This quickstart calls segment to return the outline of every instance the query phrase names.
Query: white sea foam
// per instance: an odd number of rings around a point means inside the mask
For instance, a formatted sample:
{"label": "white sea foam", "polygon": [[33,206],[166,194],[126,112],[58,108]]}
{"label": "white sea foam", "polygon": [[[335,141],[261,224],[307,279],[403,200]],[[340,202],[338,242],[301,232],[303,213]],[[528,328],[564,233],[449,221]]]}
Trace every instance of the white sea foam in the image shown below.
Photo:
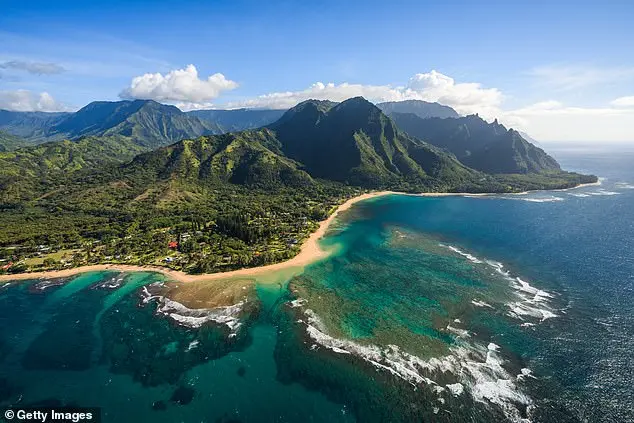
{"label": "white sea foam", "polygon": [[195,348],[199,345],[199,341],[197,340],[195,340],[190,342],[186,350],[186,352],[188,352]]}
{"label": "white sea foam", "polygon": [[481,263],[483,262],[476,257],[468,253],[462,251],[456,247],[451,245],[439,244],[442,246],[449,249],[454,252],[466,258],[470,261],[474,263]]}
{"label": "white sea foam", "polygon": [[[534,318],[543,321],[550,318],[557,317],[557,314],[553,312],[549,306],[549,300],[553,298],[552,294],[533,286],[519,277],[512,277],[501,262],[485,259],[481,259],[461,250],[457,247],[440,244],[442,246],[447,248],[468,259],[474,263],[484,263],[489,266],[496,272],[509,282],[510,286],[515,289],[518,300],[507,304],[509,310],[508,314],[512,317],[522,320],[526,318]],[[483,301],[474,299],[470,302],[477,307],[494,307]]]}
{"label": "white sea foam", "polygon": [[[456,346],[451,347],[447,356],[425,360],[400,350],[398,346],[392,345],[382,348],[375,345],[362,345],[350,340],[335,338],[327,334],[325,327],[317,315],[311,309],[306,309],[304,313],[306,317],[306,332],[315,343],[311,348],[315,349],[317,344],[335,352],[353,354],[363,359],[378,369],[385,370],[415,386],[421,384],[427,385],[440,396],[445,390],[456,396],[461,395],[465,390],[471,394],[475,400],[487,405],[496,404],[512,422],[525,422],[516,404],[531,405],[533,401],[519,389],[515,382],[517,378],[511,375],[502,367],[503,361],[498,354],[499,347],[491,342],[488,347],[459,340]],[[453,374],[456,381],[442,386],[432,379],[436,374]]]}
{"label": "white sea foam", "polygon": [[479,307],[483,307],[494,308],[491,305],[483,301],[476,300],[472,300],[471,303],[476,306]]}
{"label": "white sea foam", "polygon": [[446,388],[455,396],[460,396],[464,391],[464,386],[460,383],[456,383],[454,384],[450,384],[446,385]]}
{"label": "white sea foam", "polygon": [[448,331],[462,338],[466,338],[470,337],[470,333],[467,330],[459,328],[454,327],[454,326],[449,325],[446,327],[447,331]]}
{"label": "white sea foam", "polygon": [[301,307],[301,306],[305,305],[306,301],[306,300],[302,298],[300,298],[290,301],[289,306],[293,308]]}
{"label": "white sea foam", "polygon": [[169,318],[181,325],[194,328],[198,328],[209,322],[213,322],[226,325],[230,330],[232,336],[236,334],[241,325],[239,316],[242,311],[246,301],[242,301],[231,306],[212,308],[191,309],[180,303],[163,296],[157,295],[153,295],[148,291],[147,287],[142,287],[143,299],[143,303],[147,303],[150,301],[157,301],[158,304],[156,312]]}
{"label": "white sea foam", "polygon": [[564,198],[554,196],[550,196],[548,197],[539,197],[519,198],[516,199],[523,201],[539,203],[554,202],[564,201]]}
{"label": "white sea foam", "polygon": [[608,191],[604,189],[599,189],[599,190],[591,192],[589,192],[590,195],[597,196],[607,196],[620,195],[620,193],[615,191]]}
{"label": "white sea foam", "polygon": [[569,192],[568,195],[581,198],[586,198],[591,196],[590,194],[586,193],[577,193]]}
{"label": "white sea foam", "polygon": [[625,182],[617,182],[616,184],[615,182],[615,187],[622,189],[634,189],[634,184],[629,183]]}

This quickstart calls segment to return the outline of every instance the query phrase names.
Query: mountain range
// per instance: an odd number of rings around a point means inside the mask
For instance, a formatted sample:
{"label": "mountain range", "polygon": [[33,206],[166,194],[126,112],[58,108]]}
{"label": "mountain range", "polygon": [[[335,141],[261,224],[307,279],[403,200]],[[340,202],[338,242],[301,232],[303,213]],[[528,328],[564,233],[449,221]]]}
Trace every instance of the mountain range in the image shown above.
{"label": "mountain range", "polygon": [[[414,191],[444,190],[503,191],[526,188],[530,177],[530,187],[566,187],[577,182],[579,177],[562,172],[557,162],[542,150],[525,140],[519,133],[496,122],[488,123],[476,115],[464,117],[441,117],[432,115],[455,116],[449,108],[433,103],[414,101],[374,105],[359,96],[340,103],[326,101],[308,100],[286,111],[267,110],[200,111],[185,113],[175,107],[149,101],[94,102],[74,113],[1,112],[0,153],[0,184],[4,201],[22,200],[40,195],[60,183],[117,165],[124,176],[134,173],[137,182],[141,173],[151,181],[173,178],[199,183],[230,183],[268,189],[311,185],[317,179],[366,188],[387,188]],[[270,121],[266,126],[221,134],[225,128],[247,128]],[[507,173],[513,177],[491,176]],[[390,110],[389,117],[382,110]]]}
{"label": "mountain range", "polygon": [[457,159],[466,165],[474,169],[493,174],[516,174],[537,173],[549,171],[557,172],[561,170],[556,160],[543,151],[523,138],[518,131],[506,128],[496,120],[492,123],[488,123],[477,115],[448,119],[433,117],[424,119],[412,113],[391,113],[391,117],[397,126],[412,136],[426,141],[455,155]]}
{"label": "mountain range", "polygon": [[352,185],[372,188],[406,186],[424,186],[449,189],[458,184],[474,181],[483,175],[462,165],[452,156],[432,146],[414,139],[399,131],[391,120],[374,105],[359,96],[340,103],[312,100],[306,101],[285,112],[279,120],[263,128],[219,135],[204,136],[193,140],[186,140],[140,155],[122,169],[124,175],[143,173],[152,181],[176,180],[191,183],[214,184],[226,182],[267,189],[308,186],[319,180],[329,180]]}
{"label": "mountain range", "polygon": [[[19,146],[37,145],[45,142],[65,139],[75,140],[85,136],[121,136],[130,138],[133,142],[148,149],[171,144],[182,139],[214,134],[233,132],[264,127],[278,120],[287,110],[257,109],[211,110],[198,110],[183,112],[174,106],[164,105],[151,100],[126,100],[117,102],[97,101],[93,102],[73,113],[19,112],[0,110],[0,131],[21,138],[21,143],[12,143],[9,149]],[[391,111],[415,113],[422,117],[458,117],[457,113],[447,106],[419,101],[408,101],[400,103],[384,103],[377,105]]]}
{"label": "mountain range", "polygon": [[385,114],[390,115],[394,113],[410,113],[424,119],[433,117],[440,118],[459,118],[460,116],[454,109],[448,106],[433,102],[429,102],[418,100],[404,100],[406,101],[388,102],[378,103],[377,105]]}

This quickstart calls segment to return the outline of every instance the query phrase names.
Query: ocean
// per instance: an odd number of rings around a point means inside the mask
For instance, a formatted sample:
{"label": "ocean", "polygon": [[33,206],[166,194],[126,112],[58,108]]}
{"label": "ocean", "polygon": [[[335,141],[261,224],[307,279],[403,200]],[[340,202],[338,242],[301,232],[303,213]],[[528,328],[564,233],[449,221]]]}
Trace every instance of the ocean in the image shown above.
{"label": "ocean", "polygon": [[358,203],[337,219],[321,243],[334,254],[289,280],[257,281],[252,308],[230,308],[197,314],[152,295],[145,288],[160,289],[166,277],[152,273],[92,272],[62,281],[13,282],[0,287],[0,406],[57,405],[101,407],[104,422],[328,422],[369,421],[492,422],[634,422],[634,166],[634,152],[561,148],[552,152],[564,168],[600,176],[602,184],[572,190],[485,197],[422,197],[391,195]]}

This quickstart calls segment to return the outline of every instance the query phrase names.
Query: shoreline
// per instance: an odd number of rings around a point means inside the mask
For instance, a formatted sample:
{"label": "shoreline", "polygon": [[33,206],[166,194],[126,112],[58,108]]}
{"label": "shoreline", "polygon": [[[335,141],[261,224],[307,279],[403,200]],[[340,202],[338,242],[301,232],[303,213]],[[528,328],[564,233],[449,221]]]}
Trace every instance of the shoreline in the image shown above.
{"label": "shoreline", "polygon": [[354,204],[371,198],[400,193],[389,191],[381,191],[362,194],[349,199],[342,204],[326,219],[321,222],[319,228],[306,239],[301,246],[300,251],[296,256],[286,261],[258,267],[238,269],[233,271],[192,275],[184,272],[170,269],[165,267],[149,265],[145,266],[121,264],[99,264],[83,266],[68,269],[0,275],[0,282],[35,279],[49,279],[69,277],[88,272],[99,271],[144,272],[153,272],[160,273],[177,282],[188,282],[205,281],[234,278],[238,277],[251,278],[271,272],[295,268],[299,270],[308,265],[328,257],[330,253],[319,246],[319,241],[325,234],[330,225],[340,213],[347,210]]}
{"label": "shoreline", "polygon": [[[83,273],[99,271],[142,272],[161,273],[170,279],[177,282],[191,282],[238,278],[253,278],[271,272],[294,269],[301,270],[306,266],[327,258],[331,253],[319,247],[319,241],[325,234],[332,223],[340,213],[346,211],[353,205],[359,202],[388,195],[400,195],[426,197],[439,197],[456,196],[479,197],[502,195],[498,193],[420,193],[416,194],[393,191],[377,191],[362,194],[349,199],[340,205],[328,218],[321,222],[319,228],[306,239],[301,246],[300,251],[296,256],[286,261],[258,267],[238,269],[232,271],[201,274],[190,274],[160,266],[149,265],[107,264],[97,264],[66,269],[12,274],[0,275],[0,282],[36,279],[52,279],[70,277]],[[556,190],[530,191],[509,194],[516,195],[523,195],[533,192],[565,191],[584,187],[601,185],[601,180],[593,183],[581,184],[574,187]]]}

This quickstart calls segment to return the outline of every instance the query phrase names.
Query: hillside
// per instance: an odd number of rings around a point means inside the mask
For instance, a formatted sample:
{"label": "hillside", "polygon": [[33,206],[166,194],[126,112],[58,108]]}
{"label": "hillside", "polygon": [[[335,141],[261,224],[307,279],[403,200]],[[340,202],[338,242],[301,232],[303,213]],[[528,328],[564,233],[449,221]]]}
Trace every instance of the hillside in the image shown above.
{"label": "hillside", "polygon": [[315,177],[334,180],[367,187],[381,187],[395,185],[405,182],[422,186],[442,186],[447,189],[477,178],[477,173],[467,168],[448,155],[433,147],[418,141],[400,132],[389,118],[377,106],[358,96],[338,104],[327,102],[311,100],[302,103],[285,113],[280,120],[269,126],[275,133],[281,145],[281,151],[287,156],[304,164],[308,172]]}
{"label": "hillside", "polygon": [[404,100],[406,101],[392,102],[387,102],[376,104],[388,116],[394,113],[410,113],[422,118],[428,118],[432,117],[441,118],[458,118],[460,116],[453,108],[433,102],[429,102],[418,100]]}
{"label": "hillside", "polygon": [[204,122],[194,116],[190,116],[173,106],[165,105],[149,100],[135,100],[133,101],[105,102],[93,102],[68,117],[50,129],[49,134],[54,135],[61,134],[66,138],[73,139],[89,135],[104,136],[123,136],[128,137],[144,147],[152,148],[173,143],[182,139],[218,132],[219,128],[215,125]]}
{"label": "hillside", "polygon": [[474,169],[493,174],[499,173],[518,174],[549,172],[557,172],[561,170],[556,160],[539,148],[526,141],[516,130],[507,129],[496,121],[492,123],[488,123],[476,115],[453,119],[430,118],[423,119],[411,113],[407,114],[393,113],[392,117],[398,126],[412,136],[451,152],[464,164]]}
{"label": "hillside", "polygon": [[181,139],[222,132],[216,124],[203,121],[185,113],[173,106],[165,105],[149,100],[134,100],[113,102],[99,101],[91,103],[74,113],[41,113],[0,111],[0,128],[12,134],[24,137],[34,144],[47,141],[66,139],[73,140],[88,136],[124,136],[147,149],[170,144]]}
{"label": "hillside", "polygon": [[187,112],[188,115],[194,116],[205,122],[217,126],[221,132],[235,132],[263,127],[276,121],[284,114],[286,110],[252,109],[238,109],[234,110],[198,110]]}
{"label": "hillside", "polygon": [[173,179],[197,182],[208,184],[219,183],[229,183],[269,189],[283,186],[298,187],[312,184],[312,179],[305,171],[301,170],[299,164],[288,158],[274,152],[268,148],[277,149],[278,142],[270,130],[263,129],[213,136],[201,137],[194,140],[185,140],[139,156],[122,169],[125,174],[140,172],[153,180],[164,180]]}
{"label": "hillside", "polygon": [[31,144],[35,144],[46,141],[49,137],[48,133],[51,127],[70,115],[70,113],[25,112],[20,112],[0,110],[0,130],[5,132],[28,140]]}
{"label": "hillside", "polygon": [[73,177],[74,173],[79,171],[94,172],[112,164],[122,163],[130,160],[136,155],[144,151],[142,147],[126,137],[85,137],[76,141],[65,140],[45,143],[30,147],[20,149],[16,151],[0,152],[0,203],[5,202],[12,203],[29,199],[39,195]]}
{"label": "hillside", "polygon": [[8,133],[0,130],[0,152],[5,152],[10,151],[29,145],[28,141],[22,138]]}

